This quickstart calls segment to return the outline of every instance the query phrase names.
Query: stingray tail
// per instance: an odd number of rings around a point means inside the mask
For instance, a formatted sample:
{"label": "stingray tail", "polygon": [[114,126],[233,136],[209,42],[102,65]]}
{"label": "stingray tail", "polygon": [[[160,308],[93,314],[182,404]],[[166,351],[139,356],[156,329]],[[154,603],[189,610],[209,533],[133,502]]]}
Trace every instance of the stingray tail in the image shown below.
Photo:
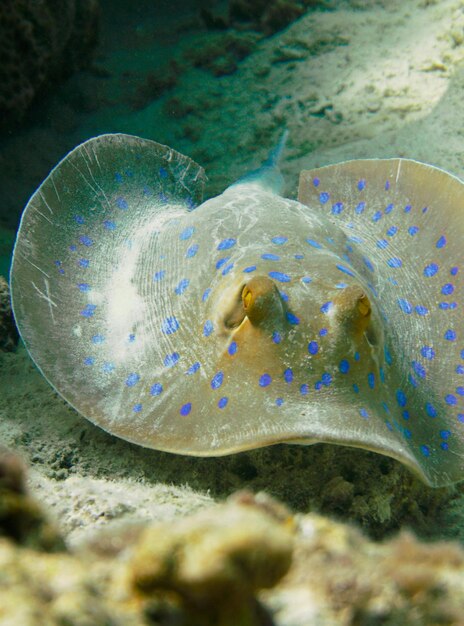
{"label": "stingray tail", "polygon": [[267,190],[279,194],[283,191],[284,181],[279,165],[282,154],[285,148],[288,136],[287,128],[282,134],[276,146],[271,149],[267,158],[260,167],[247,173],[238,179],[232,186],[252,183],[257,184]]}

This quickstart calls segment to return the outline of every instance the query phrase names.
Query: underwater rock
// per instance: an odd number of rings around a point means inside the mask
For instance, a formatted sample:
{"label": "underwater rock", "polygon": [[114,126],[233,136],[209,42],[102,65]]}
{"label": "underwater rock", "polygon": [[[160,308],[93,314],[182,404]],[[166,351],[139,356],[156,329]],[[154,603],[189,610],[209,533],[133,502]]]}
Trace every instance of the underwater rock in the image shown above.
{"label": "underwater rock", "polygon": [[54,551],[64,549],[64,544],[55,526],[47,520],[37,502],[28,494],[25,484],[25,468],[20,458],[8,450],[0,446],[0,537],[6,537],[18,544],[38,550]]}
{"label": "underwater rock", "polygon": [[290,568],[293,547],[292,516],[287,510],[282,516],[283,508],[275,509],[265,503],[263,507],[251,497],[233,500],[209,510],[202,511],[193,516],[167,524],[160,524],[147,529],[140,539],[131,565],[134,588],[149,598],[161,591],[172,593],[181,599],[189,615],[202,614],[211,618],[216,612],[215,623],[229,623],[227,615],[241,618],[240,622],[253,624],[252,614],[256,610],[253,597],[258,590],[274,586]]}
{"label": "underwater rock", "polygon": [[13,351],[18,344],[19,336],[12,313],[8,282],[0,275],[0,351],[9,352]]}
{"label": "underwater rock", "polygon": [[320,5],[324,6],[325,3],[312,0],[273,0],[269,2],[265,0],[230,0],[229,7],[229,18],[231,25],[246,25],[264,33],[269,36],[281,30],[303,15],[308,8]]}
{"label": "underwater rock", "polygon": [[98,0],[44,0],[40,2],[33,0],[4,0],[0,6],[0,54],[2,61],[0,68],[0,110],[2,114],[2,124],[20,121],[23,115],[39,92],[47,85],[70,76],[73,72],[86,66],[91,60],[98,36],[99,7]]}
{"label": "underwater rock", "polygon": [[[113,532],[115,550],[107,550],[109,538],[103,534],[101,550],[97,538],[71,553],[52,554],[24,547],[6,538],[0,539],[0,623],[33,626],[88,626],[154,625],[199,626],[304,626],[320,624],[335,626],[371,626],[375,624],[414,626],[433,623],[443,626],[459,626],[464,609],[463,584],[464,551],[458,544],[447,542],[423,544],[408,532],[381,544],[368,540],[356,529],[313,514],[293,516],[285,506],[265,495],[240,492],[225,502],[184,518],[147,527],[140,532],[121,528]],[[12,471],[12,484],[19,484]]]}

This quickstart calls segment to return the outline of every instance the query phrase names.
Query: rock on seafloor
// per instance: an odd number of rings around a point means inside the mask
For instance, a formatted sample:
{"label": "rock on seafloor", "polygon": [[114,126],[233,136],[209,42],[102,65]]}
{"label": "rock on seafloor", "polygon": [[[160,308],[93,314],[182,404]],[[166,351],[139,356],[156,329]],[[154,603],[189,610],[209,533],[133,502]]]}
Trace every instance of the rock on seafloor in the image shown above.
{"label": "rock on seafloor", "polygon": [[[3,536],[0,540],[0,625],[5,626],[133,626],[321,626],[424,625],[458,626],[464,623],[464,552],[460,545],[448,542],[423,545],[412,534],[404,533],[382,544],[375,544],[353,528],[313,514],[294,515],[283,505],[266,495],[239,492],[226,501],[179,520],[161,523],[122,527],[117,531],[102,533],[73,552],[61,544],[56,552],[46,551],[40,543],[31,544],[26,534],[14,537],[1,526]],[[25,498],[22,464],[12,454],[2,451],[0,467],[0,500],[13,493]]]}
{"label": "rock on seafloor", "polygon": [[19,338],[18,332],[14,322],[12,311],[8,283],[0,274],[0,351],[8,352],[12,351],[16,348]]}

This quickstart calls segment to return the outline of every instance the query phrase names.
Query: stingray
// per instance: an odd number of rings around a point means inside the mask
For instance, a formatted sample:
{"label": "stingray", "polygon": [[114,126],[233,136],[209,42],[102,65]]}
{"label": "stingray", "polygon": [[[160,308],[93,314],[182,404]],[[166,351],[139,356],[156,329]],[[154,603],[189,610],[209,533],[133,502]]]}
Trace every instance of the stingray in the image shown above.
{"label": "stingray", "polygon": [[11,273],[12,302],[19,331],[32,360],[56,391],[83,416],[112,434],[146,447],[188,455],[217,456],[282,442],[307,444],[329,442],[373,450],[402,461],[428,484],[438,486],[462,480],[464,446],[464,355],[462,282],[464,250],[464,183],[440,169],[407,159],[357,160],[301,172],[298,201],[280,196],[281,178],[277,163],[283,141],[259,170],[243,177],[218,196],[203,202],[204,170],[196,163],[166,146],[136,137],[117,134],[98,136],[77,147],[60,162],[32,196],[24,212],[16,240]]}

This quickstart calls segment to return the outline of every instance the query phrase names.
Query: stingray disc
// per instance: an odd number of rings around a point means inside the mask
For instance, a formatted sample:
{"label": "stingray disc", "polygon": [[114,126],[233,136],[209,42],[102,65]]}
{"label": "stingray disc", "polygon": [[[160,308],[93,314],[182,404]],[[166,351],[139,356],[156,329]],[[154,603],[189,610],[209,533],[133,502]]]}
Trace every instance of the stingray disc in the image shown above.
{"label": "stingray disc", "polygon": [[433,485],[459,481],[462,475],[464,366],[460,349],[460,272],[462,229],[458,216],[463,197],[462,183],[440,170],[404,160],[351,162],[302,174],[299,202],[285,199],[253,182],[240,183],[200,205],[204,181],[203,170],[189,159],[164,146],[123,134],[93,138],[70,153],[52,172],[28,203],[19,229],[11,273],[13,307],[19,329],[31,357],[54,388],[85,417],[114,434],[147,447],[195,455],[218,455],[284,441],[307,443],[323,441],[373,449],[401,460]]}

